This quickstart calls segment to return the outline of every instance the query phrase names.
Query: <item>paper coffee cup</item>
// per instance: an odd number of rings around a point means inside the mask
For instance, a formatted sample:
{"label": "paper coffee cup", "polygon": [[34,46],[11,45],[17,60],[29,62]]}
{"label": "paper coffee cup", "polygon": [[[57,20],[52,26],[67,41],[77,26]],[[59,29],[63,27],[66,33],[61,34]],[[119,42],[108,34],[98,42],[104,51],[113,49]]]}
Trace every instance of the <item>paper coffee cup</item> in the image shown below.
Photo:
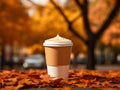
{"label": "paper coffee cup", "polygon": [[58,35],[56,37],[46,40],[45,41],[43,44],[45,47],[45,53],[47,68],[48,74],[52,77],[54,77],[54,79],[62,78],[66,80],[68,79],[68,73],[70,62],[70,57],[72,46],[73,44],[71,40],[64,38],[63,38]]}

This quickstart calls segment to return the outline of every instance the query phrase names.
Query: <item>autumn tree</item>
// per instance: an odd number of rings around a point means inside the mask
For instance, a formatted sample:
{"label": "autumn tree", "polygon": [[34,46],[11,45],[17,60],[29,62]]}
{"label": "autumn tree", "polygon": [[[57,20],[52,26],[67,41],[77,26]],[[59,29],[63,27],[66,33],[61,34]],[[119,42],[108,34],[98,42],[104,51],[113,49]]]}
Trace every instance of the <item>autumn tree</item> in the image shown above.
{"label": "autumn tree", "polygon": [[[4,53],[4,49],[6,44],[8,44],[13,45],[14,41],[16,41],[20,44],[19,45],[28,41],[29,40],[27,40],[29,36],[30,38],[30,31],[29,24],[30,20],[25,10],[25,9],[22,4],[19,0],[9,0],[11,1],[5,0],[0,0],[0,46],[2,50],[1,49],[2,53],[1,52],[2,56],[2,64],[3,66],[4,56],[5,58]],[[0,66],[1,68],[1,64]]]}
{"label": "autumn tree", "polygon": [[[91,6],[90,5],[90,0],[71,0],[67,2],[72,2],[70,6],[67,4],[68,5],[64,7],[59,5],[59,3],[54,0],[50,0],[51,3],[63,18],[67,25],[69,30],[70,31],[78,38],[84,42],[84,43],[87,47],[88,51],[88,58],[86,68],[89,69],[95,69],[96,60],[95,59],[95,55],[94,53],[96,44],[106,30],[109,26],[118,13],[119,12],[119,8],[120,2],[119,0],[112,1],[106,0],[102,1],[104,0],[99,0],[96,6],[94,5],[92,6],[94,6],[92,11],[90,11]],[[81,31],[77,31],[75,26],[74,25],[77,20],[81,18],[82,16],[83,26],[84,24],[84,29],[86,33],[86,37],[80,36],[82,35],[78,33]],[[79,9],[79,13],[75,16],[77,17],[70,19],[72,18],[68,17],[72,15],[70,13],[66,13],[66,10],[71,9],[75,6],[75,7],[77,6],[78,11]],[[53,23],[57,21],[55,19],[55,21]],[[51,12],[54,13],[54,11]],[[107,3],[104,3],[105,2]],[[104,11],[105,10],[107,11]]]}
{"label": "autumn tree", "polygon": [[[119,27],[118,22],[119,24],[119,13],[118,15],[120,1],[118,0],[66,0],[67,2],[66,3],[61,5],[61,4],[57,2],[60,0],[49,0],[49,2],[45,5],[47,6],[39,5],[38,3],[34,3],[34,0],[9,0],[11,1],[5,0],[1,0],[0,7],[0,13],[1,11],[0,17],[1,21],[0,28],[0,42],[8,43],[12,43],[15,39],[16,40],[21,43],[28,44],[26,45],[31,45],[35,43],[39,43],[41,46],[45,39],[55,36],[57,34],[63,35],[64,37],[68,38],[68,37],[74,42],[73,51],[76,54],[80,52],[81,51],[86,51],[87,46],[88,54],[87,67],[89,69],[95,69],[95,66],[96,62],[94,52],[97,42],[101,39],[105,45],[109,39],[105,39],[106,35],[112,35],[110,34],[106,34],[106,32],[110,31],[114,31],[114,30],[116,26]],[[27,14],[28,10],[32,7],[33,11],[35,11],[33,17],[29,18],[28,13]],[[30,6],[29,4],[27,8],[20,2],[23,1],[30,1]],[[110,38],[110,41],[112,41],[111,45],[115,45],[115,43],[120,40],[118,39],[117,41]],[[114,29],[110,30],[112,26]],[[104,38],[100,39],[102,35]],[[83,44],[83,42],[86,46],[86,47]],[[117,17],[116,18],[116,19],[113,18]]]}

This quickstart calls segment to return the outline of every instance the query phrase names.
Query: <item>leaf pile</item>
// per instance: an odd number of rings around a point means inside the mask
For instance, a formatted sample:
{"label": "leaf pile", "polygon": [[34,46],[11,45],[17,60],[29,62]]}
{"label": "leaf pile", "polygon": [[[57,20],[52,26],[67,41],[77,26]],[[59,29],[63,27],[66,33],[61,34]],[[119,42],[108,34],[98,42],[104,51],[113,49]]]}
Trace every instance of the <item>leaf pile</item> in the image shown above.
{"label": "leaf pile", "polygon": [[63,80],[62,78],[54,80],[48,75],[46,70],[33,70],[19,71],[13,70],[9,71],[5,70],[1,72],[0,73],[0,90],[16,90],[32,88],[40,88],[51,87],[56,88],[69,87],[74,88],[72,87],[85,88],[120,88],[120,71],[116,71],[108,70],[110,71],[94,70],[70,70],[69,73],[69,77],[68,81]]}

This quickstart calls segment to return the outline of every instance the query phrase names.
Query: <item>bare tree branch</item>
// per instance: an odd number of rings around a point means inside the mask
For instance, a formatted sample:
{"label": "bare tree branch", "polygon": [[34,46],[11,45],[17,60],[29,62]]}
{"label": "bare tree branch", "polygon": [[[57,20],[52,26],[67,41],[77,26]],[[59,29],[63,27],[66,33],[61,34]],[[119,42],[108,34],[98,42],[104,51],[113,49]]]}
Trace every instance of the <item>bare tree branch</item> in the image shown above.
{"label": "bare tree branch", "polygon": [[87,40],[85,40],[82,36],[78,34],[79,33],[75,31],[72,26],[72,22],[69,21],[69,20],[60,7],[52,0],[50,0],[51,2],[60,13],[64,18],[67,23],[69,28],[72,33],[74,33],[74,35],[81,39],[87,46]]}
{"label": "bare tree branch", "polygon": [[73,29],[72,25],[69,25],[69,28],[72,33],[83,41],[85,45],[88,45],[88,40],[86,40]]}
{"label": "bare tree branch", "polygon": [[118,10],[119,10],[120,0],[116,0],[116,4],[112,11],[111,12],[109,16],[106,20],[103,25],[98,31],[95,35],[95,38],[99,39],[106,29],[110,24],[117,14]]}
{"label": "bare tree branch", "polygon": [[79,16],[82,16],[81,12],[79,15],[74,18],[71,22],[72,23],[73,23],[81,17]]}
{"label": "bare tree branch", "polygon": [[79,0],[75,0],[75,1],[79,7],[79,8],[83,9],[84,7],[83,8],[83,4],[80,3]]}
{"label": "bare tree branch", "polygon": [[79,8],[79,10],[81,10],[83,15],[83,19],[84,25],[86,32],[89,37],[93,37],[94,36],[90,27],[90,26],[88,18],[88,0],[84,0],[84,2],[82,6],[80,2],[78,1],[80,0],[75,0],[75,1]]}
{"label": "bare tree branch", "polygon": [[54,6],[60,13],[64,18],[67,23],[70,23],[69,19],[68,19],[60,7],[52,0],[50,0],[51,2]]}

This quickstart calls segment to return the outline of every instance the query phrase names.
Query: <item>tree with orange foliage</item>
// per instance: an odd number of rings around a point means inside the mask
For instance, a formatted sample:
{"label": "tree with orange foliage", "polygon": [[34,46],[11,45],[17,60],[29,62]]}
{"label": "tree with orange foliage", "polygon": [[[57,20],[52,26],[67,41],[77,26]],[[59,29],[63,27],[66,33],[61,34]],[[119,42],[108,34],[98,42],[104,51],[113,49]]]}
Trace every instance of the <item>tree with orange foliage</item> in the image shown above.
{"label": "tree with orange foliage", "polygon": [[[65,7],[60,7],[54,0],[50,0],[50,1],[55,8],[60,14],[62,17],[63,15],[64,20],[67,24],[69,30],[77,37],[84,42],[85,46],[86,45],[88,49],[88,56],[86,68],[89,69],[95,69],[96,60],[95,59],[95,55],[94,53],[96,44],[98,40],[100,40],[101,37],[111,23],[118,13],[119,11],[120,0],[111,1],[105,0],[105,2],[108,2],[106,3],[105,4],[103,0],[99,1],[99,2],[95,8],[93,6],[92,8],[96,9],[90,12],[92,13],[89,13],[90,3],[90,1],[88,0],[72,0],[70,1],[74,2],[79,10],[80,14],[75,18],[72,20],[69,19],[70,14],[68,15],[66,15],[64,8]],[[78,33],[81,31],[78,32],[75,27],[74,25],[75,21],[77,21],[81,15],[82,13],[82,19],[84,24],[84,28],[87,36],[87,38],[85,38]],[[104,9],[108,11],[107,12],[105,11],[104,10]],[[69,10],[70,8],[68,4]],[[108,6],[111,5],[112,7]],[[54,13],[53,10],[52,13]],[[71,7],[73,7],[72,5]]]}
{"label": "tree with orange foliage", "polygon": [[[15,40],[17,39],[19,41],[23,41],[23,43],[30,44],[28,45],[38,42],[42,45],[43,40],[44,40],[51,37],[56,34],[65,35],[65,37],[70,37],[75,44],[74,45],[73,49],[76,54],[80,51],[80,47],[82,50],[86,50],[86,48],[87,47],[88,51],[88,57],[87,64],[86,68],[91,69],[95,69],[95,66],[96,62],[94,52],[97,41],[104,35],[104,32],[107,32],[107,29],[110,24],[114,24],[114,20],[112,23],[112,20],[116,17],[118,17],[117,22],[118,24],[119,18],[117,15],[119,8],[120,1],[118,0],[68,0],[69,3],[64,4],[66,5],[59,6],[59,3],[55,2],[58,0],[50,0],[49,5],[43,6],[37,4],[31,1],[34,1],[32,0],[26,0],[31,2],[38,10],[38,11],[34,18],[33,16],[32,25],[29,24],[28,15],[26,14],[25,10],[20,1],[22,0],[10,0],[8,3],[8,0],[1,0],[0,7],[2,8],[0,9],[1,15],[0,13],[1,18],[0,27],[1,29],[0,38],[3,41],[10,43]],[[115,45],[116,41],[114,39],[111,44]],[[79,41],[82,41],[86,46],[85,48],[84,46],[83,48],[83,44]],[[95,3],[93,2],[91,6],[91,1],[95,1]],[[105,41],[105,38],[101,40]],[[6,37],[8,35],[10,38]],[[106,41],[110,40],[108,38]],[[18,11],[17,13],[15,12]]]}
{"label": "tree with orange foliage", "polygon": [[[101,24],[98,29],[97,32],[93,32],[93,29],[90,24],[90,20],[88,16],[89,15],[88,10],[89,12],[88,8],[89,4],[88,0],[84,0],[80,1],[79,0],[75,0],[75,2],[77,5],[82,14],[84,25],[85,30],[88,37],[87,40],[85,39],[75,31],[75,28],[73,28],[73,22],[70,21],[65,14],[61,8],[52,0],[50,0],[51,2],[60,13],[64,18],[68,25],[70,31],[74,33],[79,39],[81,39],[88,48],[88,57],[87,64],[86,68],[89,69],[95,69],[95,66],[96,62],[94,53],[95,47],[96,44],[99,39],[100,39],[104,32],[111,23],[112,21],[116,16],[119,10],[120,1],[118,0],[116,0],[113,4],[114,7],[113,8],[109,14],[108,13],[107,19],[104,19],[104,23]],[[103,6],[105,5],[101,6],[103,8],[107,5]],[[98,11],[95,13],[93,14],[98,14],[96,13],[100,11]],[[94,19],[97,20],[99,19]],[[100,5],[102,5],[101,3]],[[92,17],[94,17],[93,15]]]}
{"label": "tree with orange foliage", "polygon": [[5,45],[8,44],[13,45],[14,40],[15,41],[19,42],[19,44],[23,44],[20,42],[24,42],[22,43],[26,42],[30,34],[30,30],[29,32],[30,29],[29,24],[30,20],[22,4],[19,0],[9,0],[11,1],[5,0],[0,0],[0,46],[2,50],[0,52],[3,52],[1,53],[2,55],[2,61],[0,67],[3,65],[5,56]]}

